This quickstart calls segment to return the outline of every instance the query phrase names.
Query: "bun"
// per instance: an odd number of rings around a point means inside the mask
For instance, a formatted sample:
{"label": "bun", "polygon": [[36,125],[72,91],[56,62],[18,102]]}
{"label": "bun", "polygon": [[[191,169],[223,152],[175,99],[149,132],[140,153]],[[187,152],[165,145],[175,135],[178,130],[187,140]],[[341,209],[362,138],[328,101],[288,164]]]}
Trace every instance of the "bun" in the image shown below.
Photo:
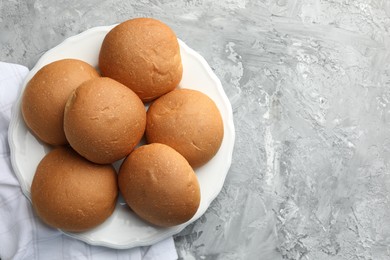
{"label": "bun", "polygon": [[196,174],[183,156],[170,147],[162,144],[156,144],[145,145],[138,148],[129,155],[122,164],[119,172],[118,181],[120,190],[127,203],[134,212],[143,219],[157,226],[167,227],[181,224],[191,219],[198,209],[200,201],[200,189]]}
{"label": "bun", "polygon": [[53,145],[62,145],[67,143],[63,129],[63,115],[66,102],[70,93],[79,86],[83,82],[93,78],[99,77],[98,72],[90,65],[82,61],[73,59],[64,59],[49,64],[40,69],[28,83],[24,91],[21,108],[24,120],[29,129],[41,140],[46,143]]}
{"label": "bun", "polygon": [[111,215],[115,208],[118,191],[117,182],[117,176],[114,168],[110,165],[99,165],[91,163],[80,156],[69,148],[62,147],[58,147],[47,154],[38,165],[31,187],[31,195],[33,207],[41,219],[50,226],[67,231],[76,232],[84,231],[92,228],[102,223]]}
{"label": "bun", "polygon": [[222,118],[218,109],[214,102],[206,95],[198,91],[187,89],[177,89],[161,97],[153,102],[147,113],[146,139],[148,143],[162,143],[172,147],[186,158],[192,167],[198,167],[208,162],[218,151],[222,142],[224,131]]}
{"label": "bun", "polygon": [[70,97],[66,105],[64,117],[64,128],[67,139],[74,150],[84,157],[93,162],[103,164],[112,163],[127,156],[139,142],[144,133],[146,121],[146,111],[143,103],[135,93],[123,85],[116,81],[109,78],[97,78],[84,83],[78,88],[74,92]]}
{"label": "bun", "polygon": [[118,25],[107,34],[102,44],[99,57],[99,65],[102,75],[115,79],[131,89],[145,102],[150,101],[174,89],[179,83],[182,77],[182,67],[179,44],[175,34],[167,25],[157,20],[149,18],[138,18],[126,21]]}

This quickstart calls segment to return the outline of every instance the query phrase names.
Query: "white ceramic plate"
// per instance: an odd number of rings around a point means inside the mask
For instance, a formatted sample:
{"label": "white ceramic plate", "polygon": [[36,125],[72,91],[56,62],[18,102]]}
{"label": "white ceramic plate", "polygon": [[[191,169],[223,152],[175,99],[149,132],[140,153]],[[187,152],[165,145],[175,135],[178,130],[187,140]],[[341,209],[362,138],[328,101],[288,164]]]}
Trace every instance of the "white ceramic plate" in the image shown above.
{"label": "white ceramic plate", "polygon": [[[114,248],[128,248],[139,246],[150,245],[177,233],[204,214],[210,204],[220,192],[231,163],[235,136],[233,121],[232,108],[219,80],[215,75],[205,60],[198,54],[181,41],[180,46],[184,71],[182,80],[179,87],[199,90],[213,99],[221,112],[224,122],[224,137],[221,148],[215,157],[204,166],[195,171],[199,179],[201,191],[201,203],[196,215],[189,221],[181,225],[168,228],[157,228],[141,220],[130,211],[121,198],[119,199],[114,212],[110,218],[101,225],[94,229],[83,233],[65,233],[68,235],[94,245],[99,245]],[[14,108],[9,130],[9,141],[11,152],[11,162],[24,193],[30,200],[30,188],[37,165],[46,153],[50,152],[50,147],[37,140],[29,131],[23,121],[20,108],[21,97],[19,98]],[[98,63],[98,56],[101,44],[105,36],[115,25],[93,28],[73,37],[69,38],[59,45],[45,53],[28,75],[24,82],[23,89],[36,72],[45,65],[59,59],[74,58],[82,60],[96,67]]]}

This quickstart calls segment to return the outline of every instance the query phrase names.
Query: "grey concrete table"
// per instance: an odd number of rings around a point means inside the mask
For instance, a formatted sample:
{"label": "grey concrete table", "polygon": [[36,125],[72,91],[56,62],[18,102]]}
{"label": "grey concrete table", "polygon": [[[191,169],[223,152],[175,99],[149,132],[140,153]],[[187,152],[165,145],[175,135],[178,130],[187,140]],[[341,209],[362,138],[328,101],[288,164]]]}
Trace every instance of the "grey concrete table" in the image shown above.
{"label": "grey concrete table", "polygon": [[390,259],[390,1],[382,0],[304,0],[246,1],[242,0],[214,1],[209,0],[165,1],[154,0],[130,1],[111,0],[101,1],[67,1],[63,3],[48,0],[20,1],[0,0],[0,60],[23,64],[31,68],[43,53],[68,37],[95,26],[113,24],[133,17],[146,16],[163,20],[175,30],[178,36],[207,60],[221,81],[233,107],[237,137],[232,165],[222,192],[202,217],[175,237],[178,253],[182,259]]}

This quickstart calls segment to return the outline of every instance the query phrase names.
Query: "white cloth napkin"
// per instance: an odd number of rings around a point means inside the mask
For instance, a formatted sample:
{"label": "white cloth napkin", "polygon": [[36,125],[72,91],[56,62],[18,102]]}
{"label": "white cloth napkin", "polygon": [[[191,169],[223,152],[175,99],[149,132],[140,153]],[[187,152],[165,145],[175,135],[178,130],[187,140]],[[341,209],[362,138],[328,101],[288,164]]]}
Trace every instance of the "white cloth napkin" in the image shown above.
{"label": "white cloth napkin", "polygon": [[41,260],[50,259],[105,259],[152,260],[169,260],[178,258],[172,237],[169,238],[149,247],[144,247],[122,250],[117,250],[104,247],[92,246],[78,240],[69,237],[56,230],[49,227],[42,223],[33,211],[30,203],[22,192],[17,179],[12,170],[10,159],[10,152],[7,139],[7,133],[13,104],[20,92],[20,88],[23,81],[28,72],[26,67],[19,65],[0,62],[0,139],[1,143],[0,148],[0,260],[6,260],[11,259],[15,260],[20,259],[37,259]]}

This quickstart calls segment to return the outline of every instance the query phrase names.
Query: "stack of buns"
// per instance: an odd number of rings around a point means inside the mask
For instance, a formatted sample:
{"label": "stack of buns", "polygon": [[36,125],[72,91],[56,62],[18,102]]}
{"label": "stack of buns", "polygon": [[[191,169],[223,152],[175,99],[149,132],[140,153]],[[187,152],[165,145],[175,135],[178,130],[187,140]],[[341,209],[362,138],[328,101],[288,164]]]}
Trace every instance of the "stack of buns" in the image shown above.
{"label": "stack of buns", "polygon": [[[185,223],[195,215],[200,205],[201,191],[194,169],[208,163],[220,149],[224,132],[221,114],[212,99],[199,91],[178,88],[183,72],[179,43],[173,31],[162,22],[149,18],[136,18],[117,25],[105,36],[99,55],[99,65],[100,75],[94,67],[82,61],[74,59],[60,60],[46,65],[35,74],[24,90],[21,106],[25,123],[37,139],[54,147],[38,164],[31,188],[32,204],[39,217],[50,226],[67,231],[78,232],[96,227],[105,221],[114,211],[118,195],[122,195],[130,209],[141,218],[156,226],[167,227]],[[118,175],[112,165],[117,162],[121,164]],[[147,144],[140,141],[145,135]]]}

